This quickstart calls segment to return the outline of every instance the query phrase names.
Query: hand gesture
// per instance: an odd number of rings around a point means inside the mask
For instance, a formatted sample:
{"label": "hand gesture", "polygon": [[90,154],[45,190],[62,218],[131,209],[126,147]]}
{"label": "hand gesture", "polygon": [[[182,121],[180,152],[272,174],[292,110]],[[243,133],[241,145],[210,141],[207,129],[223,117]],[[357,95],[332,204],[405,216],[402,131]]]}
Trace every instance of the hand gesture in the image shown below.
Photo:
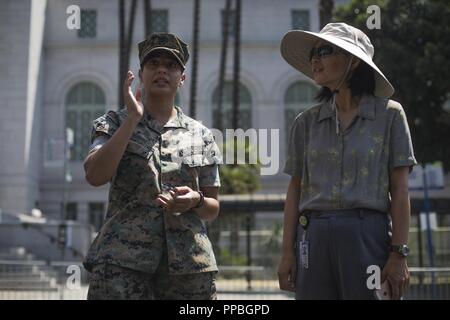
{"label": "hand gesture", "polygon": [[144,107],[141,100],[142,94],[140,88],[138,88],[135,96],[130,87],[134,79],[134,74],[128,70],[126,78],[123,85],[123,92],[124,102],[127,108],[128,116],[135,118],[136,120],[140,120],[143,116],[144,112]]}

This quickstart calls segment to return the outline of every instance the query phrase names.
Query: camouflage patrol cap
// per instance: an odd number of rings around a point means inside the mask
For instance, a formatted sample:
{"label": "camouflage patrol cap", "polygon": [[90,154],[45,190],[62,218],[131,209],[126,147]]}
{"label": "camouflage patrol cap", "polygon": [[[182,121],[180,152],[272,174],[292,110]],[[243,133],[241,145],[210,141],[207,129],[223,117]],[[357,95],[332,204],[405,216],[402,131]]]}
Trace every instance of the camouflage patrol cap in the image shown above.
{"label": "camouflage patrol cap", "polygon": [[141,69],[145,62],[147,57],[152,53],[159,50],[166,51],[172,54],[182,66],[184,69],[189,57],[188,45],[179,38],[173,34],[169,33],[152,33],[147,39],[143,41],[138,44],[139,56],[140,63]]}

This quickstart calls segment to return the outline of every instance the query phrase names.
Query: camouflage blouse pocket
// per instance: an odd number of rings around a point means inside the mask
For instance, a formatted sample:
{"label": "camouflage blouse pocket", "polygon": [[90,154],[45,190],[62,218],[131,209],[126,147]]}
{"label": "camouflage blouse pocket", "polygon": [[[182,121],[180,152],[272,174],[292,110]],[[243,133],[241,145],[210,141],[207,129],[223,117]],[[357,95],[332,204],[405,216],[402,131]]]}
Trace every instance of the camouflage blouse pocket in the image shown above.
{"label": "camouflage blouse pocket", "polygon": [[113,182],[116,187],[126,192],[133,193],[136,189],[145,179],[145,178],[149,173],[149,167],[148,162],[153,152],[145,146],[135,141],[131,140],[128,145],[120,162]]}
{"label": "camouflage blouse pocket", "polygon": [[200,168],[203,164],[202,160],[203,156],[200,152],[200,154],[196,153],[197,154],[192,154],[184,157],[183,161],[180,168],[180,173],[181,179],[183,184],[191,187],[192,189],[197,190],[199,189],[199,172]]}

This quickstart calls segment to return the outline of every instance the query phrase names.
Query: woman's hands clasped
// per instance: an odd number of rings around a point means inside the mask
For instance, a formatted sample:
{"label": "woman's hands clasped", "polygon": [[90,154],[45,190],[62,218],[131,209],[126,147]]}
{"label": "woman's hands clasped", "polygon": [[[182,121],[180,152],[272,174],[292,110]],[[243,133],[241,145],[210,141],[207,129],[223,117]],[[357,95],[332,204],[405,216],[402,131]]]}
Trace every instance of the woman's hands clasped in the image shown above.
{"label": "woman's hands clasped", "polygon": [[180,187],[176,187],[171,190],[167,193],[158,195],[156,201],[159,205],[163,207],[166,213],[179,214],[183,213],[193,208],[200,200],[200,194],[187,186],[182,186]]}

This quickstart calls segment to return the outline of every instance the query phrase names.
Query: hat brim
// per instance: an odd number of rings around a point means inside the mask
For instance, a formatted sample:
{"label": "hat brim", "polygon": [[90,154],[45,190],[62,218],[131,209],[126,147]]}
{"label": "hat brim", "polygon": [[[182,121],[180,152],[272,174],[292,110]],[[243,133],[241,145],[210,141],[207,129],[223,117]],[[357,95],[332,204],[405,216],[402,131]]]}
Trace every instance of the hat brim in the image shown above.
{"label": "hat brim", "polygon": [[323,34],[300,30],[292,30],[285,34],[282,40],[280,48],[282,57],[292,66],[313,80],[313,75],[309,58],[311,50],[319,39],[324,40],[333,44],[353,55],[357,57],[369,65],[375,72],[375,86],[374,95],[376,96],[388,98],[393,95],[395,90],[389,81],[375,64],[367,53],[357,46],[349,42],[329,35]]}
{"label": "hat brim", "polygon": [[170,49],[165,47],[157,47],[153,48],[146,53],[145,54],[143,60],[142,58],[141,69],[148,59],[150,55],[157,53],[159,51],[167,52],[171,54],[183,68],[184,69],[185,69],[185,65],[180,58],[179,58],[174,49]]}

